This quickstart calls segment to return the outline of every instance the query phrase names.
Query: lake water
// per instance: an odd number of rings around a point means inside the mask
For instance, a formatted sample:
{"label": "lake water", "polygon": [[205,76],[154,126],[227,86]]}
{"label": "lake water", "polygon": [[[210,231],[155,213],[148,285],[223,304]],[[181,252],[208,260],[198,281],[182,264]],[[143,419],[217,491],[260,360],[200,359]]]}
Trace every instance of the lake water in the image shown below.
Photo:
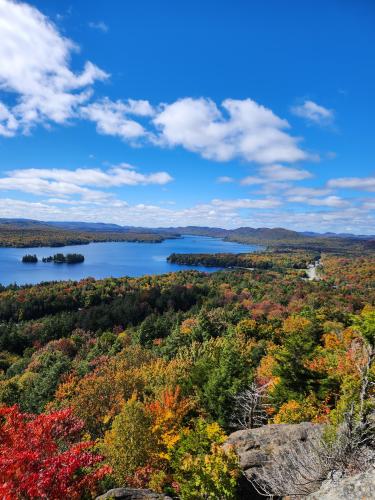
{"label": "lake water", "polygon": [[[149,274],[159,274],[186,269],[195,269],[212,272],[218,269],[199,266],[184,266],[168,263],[166,259],[172,253],[240,253],[253,252],[261,249],[261,247],[224,241],[217,238],[194,236],[186,236],[179,239],[166,240],[161,243],[138,243],[118,242],[92,243],[88,245],[75,245],[58,248],[43,247],[37,248],[0,248],[0,284],[5,285],[15,283],[20,284],[34,284],[44,281],[67,280],[79,280],[90,276],[96,278],[129,276],[134,277]],[[72,265],[47,263],[25,264],[21,262],[22,256],[26,254],[36,254],[39,259],[58,253],[80,253],[84,255],[85,263]]]}

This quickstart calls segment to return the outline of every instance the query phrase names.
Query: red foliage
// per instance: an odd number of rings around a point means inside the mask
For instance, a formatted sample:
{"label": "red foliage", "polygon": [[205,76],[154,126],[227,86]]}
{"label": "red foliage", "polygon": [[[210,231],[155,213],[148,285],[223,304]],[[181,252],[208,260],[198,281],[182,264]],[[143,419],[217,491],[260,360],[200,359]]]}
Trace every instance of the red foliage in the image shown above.
{"label": "red foliage", "polygon": [[99,467],[102,457],[91,452],[92,442],[78,442],[83,428],[83,422],[73,416],[70,408],[48,414],[37,415],[21,413],[17,406],[0,408],[1,425],[0,430],[0,499],[5,500],[12,500],[16,498],[59,500],[64,498],[79,499],[85,491],[95,491],[95,487],[98,481],[111,470],[106,466]]}
{"label": "red foliage", "polygon": [[150,465],[145,465],[147,466],[140,467],[135,471],[133,475],[126,478],[126,482],[130,487],[143,489],[148,487],[150,481],[152,476],[158,470]]}

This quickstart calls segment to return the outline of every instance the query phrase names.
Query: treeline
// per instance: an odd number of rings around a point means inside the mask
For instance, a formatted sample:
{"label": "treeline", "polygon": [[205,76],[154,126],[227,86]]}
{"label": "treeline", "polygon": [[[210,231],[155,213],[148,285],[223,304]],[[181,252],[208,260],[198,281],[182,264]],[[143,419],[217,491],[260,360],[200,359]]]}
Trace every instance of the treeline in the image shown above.
{"label": "treeline", "polygon": [[269,251],[294,251],[298,250],[316,252],[321,253],[321,252],[337,254],[339,253],[346,254],[350,253],[354,255],[360,255],[364,253],[370,254],[373,250],[374,246],[371,241],[353,238],[337,237],[328,237],[320,236],[310,237],[304,236],[298,232],[296,237],[286,236],[278,238],[271,238],[266,235],[244,235],[240,234],[231,234],[223,239],[226,241],[231,241],[244,244],[264,245]]}
{"label": "treeline", "polygon": [[320,258],[320,254],[304,252],[274,253],[265,253],[237,254],[228,253],[206,254],[181,254],[173,253],[167,258],[168,262],[182,265],[203,266],[210,267],[233,268],[262,269],[268,269],[281,270],[286,268],[297,269],[306,269],[309,264],[314,262]]}
{"label": "treeline", "polygon": [[[113,232],[90,232],[68,231],[52,228],[41,228],[36,227],[31,229],[14,227],[8,225],[0,226],[0,247],[11,247],[22,248],[41,247],[45,246],[52,247],[61,247],[71,245],[82,245],[94,242],[136,242],[159,243],[165,240],[166,236],[162,234],[150,233],[133,233],[129,232],[125,233]],[[167,237],[176,237],[167,235]]]}
{"label": "treeline", "polygon": [[[321,281],[304,281],[296,264],[303,265],[316,255],[264,254],[274,263],[272,268],[236,269],[209,274],[191,270],[157,276],[48,283],[26,287],[9,286],[0,290],[0,396],[2,435],[6,441],[0,451],[0,465],[9,498],[72,498],[93,498],[96,494],[117,486],[148,488],[186,500],[193,498],[237,498],[238,463],[233,451],[225,452],[221,446],[227,433],[237,428],[237,401],[252,387],[260,388],[267,402],[263,423],[325,422],[335,428],[344,418],[351,403],[354,412],[360,407],[362,368],[368,365],[369,342],[375,337],[374,257],[345,258],[322,254]],[[31,479],[36,466],[40,476],[36,485]],[[375,381],[375,368],[370,361],[370,382]]]}

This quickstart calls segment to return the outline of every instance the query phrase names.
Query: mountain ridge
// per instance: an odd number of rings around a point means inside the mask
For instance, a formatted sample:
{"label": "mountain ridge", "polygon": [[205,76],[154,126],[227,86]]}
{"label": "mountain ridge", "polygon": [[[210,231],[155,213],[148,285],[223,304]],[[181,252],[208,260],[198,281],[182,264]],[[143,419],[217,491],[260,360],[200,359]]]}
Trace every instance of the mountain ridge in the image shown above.
{"label": "mountain ridge", "polygon": [[280,227],[241,227],[230,229],[206,226],[188,226],[150,227],[122,225],[112,223],[98,222],[70,221],[42,221],[34,219],[20,218],[0,218],[0,226],[12,226],[21,229],[29,229],[34,227],[41,228],[52,228],[73,231],[108,232],[131,232],[175,234],[184,234],[219,237],[251,237],[270,240],[289,239],[318,238],[330,238],[361,239],[370,240],[375,238],[375,235],[368,235],[348,233],[340,233],[328,232],[322,233],[310,231],[297,231]]}

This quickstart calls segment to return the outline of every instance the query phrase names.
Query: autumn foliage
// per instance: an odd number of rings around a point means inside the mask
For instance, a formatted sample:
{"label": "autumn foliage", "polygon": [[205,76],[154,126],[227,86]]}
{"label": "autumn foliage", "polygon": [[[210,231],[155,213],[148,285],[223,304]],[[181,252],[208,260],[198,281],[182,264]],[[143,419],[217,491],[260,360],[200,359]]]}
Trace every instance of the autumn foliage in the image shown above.
{"label": "autumn foliage", "polygon": [[0,495],[3,500],[11,500],[21,498],[59,500],[64,498],[79,499],[84,492],[94,492],[98,482],[110,469],[106,466],[100,466],[103,458],[91,451],[92,443],[79,441],[83,428],[82,422],[72,415],[71,410],[63,410],[49,414],[33,415],[21,413],[17,406],[0,408],[0,417],[2,422],[0,430]]}
{"label": "autumn foliage", "polygon": [[252,270],[234,269],[209,274],[196,271],[183,271],[166,275],[50,283],[27,287],[9,286],[0,290],[0,498],[90,499],[105,487],[123,486],[149,488],[185,500],[196,498],[236,498],[238,463],[234,450],[223,450],[222,445],[229,433],[236,429],[235,402],[252,387],[263,387],[266,406],[263,422],[282,424],[308,421],[338,425],[350,405],[370,411],[373,404],[361,396],[361,381],[366,372],[369,390],[374,392],[375,368],[371,352],[375,351],[375,296],[374,279],[375,259],[371,254],[358,257],[321,254],[320,281],[308,281],[301,266],[316,258],[316,253],[279,251],[252,255]]}

